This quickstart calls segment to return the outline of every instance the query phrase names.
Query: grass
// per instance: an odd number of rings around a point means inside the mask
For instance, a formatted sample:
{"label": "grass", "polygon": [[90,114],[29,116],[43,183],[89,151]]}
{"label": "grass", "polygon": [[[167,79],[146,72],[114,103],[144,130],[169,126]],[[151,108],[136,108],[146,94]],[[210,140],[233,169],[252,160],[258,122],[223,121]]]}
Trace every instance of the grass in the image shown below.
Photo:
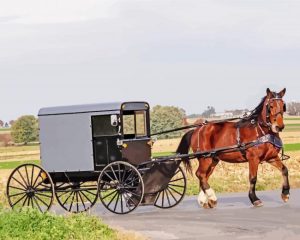
{"label": "grass", "polygon": [[9,128],[0,128],[0,132],[8,132],[12,130]]}
{"label": "grass", "polygon": [[152,157],[158,157],[167,156],[174,155],[177,153],[173,152],[154,152],[156,153],[152,153]]}
{"label": "grass", "polygon": [[299,117],[294,117],[296,118],[284,118],[284,120],[293,121],[299,121],[300,119]]}
{"label": "grass", "polygon": [[36,144],[35,145],[17,146],[1,147],[0,148],[0,154],[3,153],[21,152],[30,151],[37,151],[41,148],[38,147],[40,146]]}
{"label": "grass", "polygon": [[7,198],[5,193],[6,181],[0,174],[0,240],[13,239],[29,239],[33,240],[64,239],[85,239],[94,240],[98,239],[107,240],[142,240],[147,239],[141,235],[131,231],[117,230],[112,229],[102,222],[100,218],[92,216],[88,214],[70,214],[58,216],[50,213],[43,214],[35,210],[29,209],[25,209],[21,211],[17,211],[11,210],[8,206]]}
{"label": "grass", "polygon": [[88,214],[76,214],[65,216],[60,216],[48,213],[44,214],[32,209],[25,209],[21,211],[14,211],[2,209],[0,212],[0,239],[29,239],[33,240],[42,239],[85,239],[94,240],[98,239],[107,240],[111,239],[112,240],[117,239],[117,232],[106,225],[99,218],[87,215]]}
{"label": "grass", "polygon": [[300,143],[292,143],[290,144],[285,144],[284,146],[284,150],[286,151],[290,151],[288,152],[293,151],[299,151],[300,149]]}
{"label": "grass", "polygon": [[298,123],[294,124],[286,124],[285,127],[284,131],[287,132],[291,132],[300,131],[300,124]]}
{"label": "grass", "polygon": [[300,127],[300,124],[298,123],[293,123],[291,124],[287,124],[284,126],[289,127]]}
{"label": "grass", "polygon": [[7,169],[13,169],[22,164],[26,163],[30,163],[39,165],[40,164],[40,160],[27,160],[23,161],[12,161],[0,162],[0,170]]}

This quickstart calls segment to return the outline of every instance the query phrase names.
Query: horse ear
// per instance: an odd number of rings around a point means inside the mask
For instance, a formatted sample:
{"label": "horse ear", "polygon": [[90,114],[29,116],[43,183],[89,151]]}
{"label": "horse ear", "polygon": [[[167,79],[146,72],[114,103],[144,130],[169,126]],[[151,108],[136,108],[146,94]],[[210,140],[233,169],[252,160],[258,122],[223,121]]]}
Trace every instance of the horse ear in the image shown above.
{"label": "horse ear", "polygon": [[268,87],[266,90],[267,95],[270,96],[272,93],[270,89]]}
{"label": "horse ear", "polygon": [[285,95],[286,89],[285,87],[283,90],[279,92],[279,94],[281,98]]}

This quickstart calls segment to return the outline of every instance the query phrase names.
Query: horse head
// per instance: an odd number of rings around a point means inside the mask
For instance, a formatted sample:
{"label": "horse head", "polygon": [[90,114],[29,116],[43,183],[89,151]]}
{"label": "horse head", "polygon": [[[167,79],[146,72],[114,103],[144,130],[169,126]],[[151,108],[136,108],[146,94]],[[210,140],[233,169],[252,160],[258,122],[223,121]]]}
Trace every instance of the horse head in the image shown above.
{"label": "horse head", "polygon": [[283,100],[283,96],[285,95],[286,89],[287,88],[285,88],[278,93],[274,92],[272,92],[268,87],[266,91],[267,94],[265,98],[264,106],[263,109],[262,114],[266,115],[263,117],[265,124],[269,127],[272,132],[277,133],[278,133],[283,130],[285,126],[284,123],[283,119],[283,115],[286,110],[286,105],[284,101]]}

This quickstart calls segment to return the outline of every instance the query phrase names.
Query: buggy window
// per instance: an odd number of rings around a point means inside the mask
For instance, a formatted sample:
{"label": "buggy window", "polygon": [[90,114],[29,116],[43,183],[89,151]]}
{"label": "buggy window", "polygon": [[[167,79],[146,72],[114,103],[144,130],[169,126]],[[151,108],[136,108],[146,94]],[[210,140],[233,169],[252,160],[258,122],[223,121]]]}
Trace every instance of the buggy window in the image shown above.
{"label": "buggy window", "polygon": [[99,116],[92,116],[92,123],[93,133],[93,137],[105,136],[109,136],[116,135],[118,132],[118,127],[116,126],[112,126],[111,121],[111,115],[103,115]]}
{"label": "buggy window", "polygon": [[125,111],[123,114],[123,130],[124,138],[126,139],[143,137],[147,135],[146,124],[146,111]]}
{"label": "buggy window", "polygon": [[134,113],[132,114],[124,115],[123,118],[123,125],[124,131],[123,129],[124,134],[129,135],[129,134],[134,135],[135,133],[134,115]]}
{"label": "buggy window", "polygon": [[145,136],[146,134],[146,124],[145,119],[146,121],[145,112],[146,111],[136,111],[136,135],[139,136]]}

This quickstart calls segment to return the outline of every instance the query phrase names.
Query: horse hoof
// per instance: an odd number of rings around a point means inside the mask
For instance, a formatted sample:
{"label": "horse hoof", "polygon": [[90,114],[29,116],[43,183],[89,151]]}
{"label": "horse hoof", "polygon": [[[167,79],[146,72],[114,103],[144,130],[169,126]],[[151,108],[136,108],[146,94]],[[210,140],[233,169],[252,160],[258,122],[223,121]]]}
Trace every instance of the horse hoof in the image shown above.
{"label": "horse hoof", "polygon": [[258,201],[253,202],[254,207],[262,207],[263,205],[262,201],[260,200],[256,200]]}
{"label": "horse hoof", "polygon": [[281,195],[282,199],[285,203],[288,202],[289,198],[289,194],[286,195],[282,194]]}
{"label": "horse hoof", "polygon": [[210,207],[208,203],[203,203],[202,206],[204,209],[210,209]]}
{"label": "horse hoof", "polygon": [[215,208],[217,205],[217,201],[212,200],[208,200],[208,204],[210,208]]}

